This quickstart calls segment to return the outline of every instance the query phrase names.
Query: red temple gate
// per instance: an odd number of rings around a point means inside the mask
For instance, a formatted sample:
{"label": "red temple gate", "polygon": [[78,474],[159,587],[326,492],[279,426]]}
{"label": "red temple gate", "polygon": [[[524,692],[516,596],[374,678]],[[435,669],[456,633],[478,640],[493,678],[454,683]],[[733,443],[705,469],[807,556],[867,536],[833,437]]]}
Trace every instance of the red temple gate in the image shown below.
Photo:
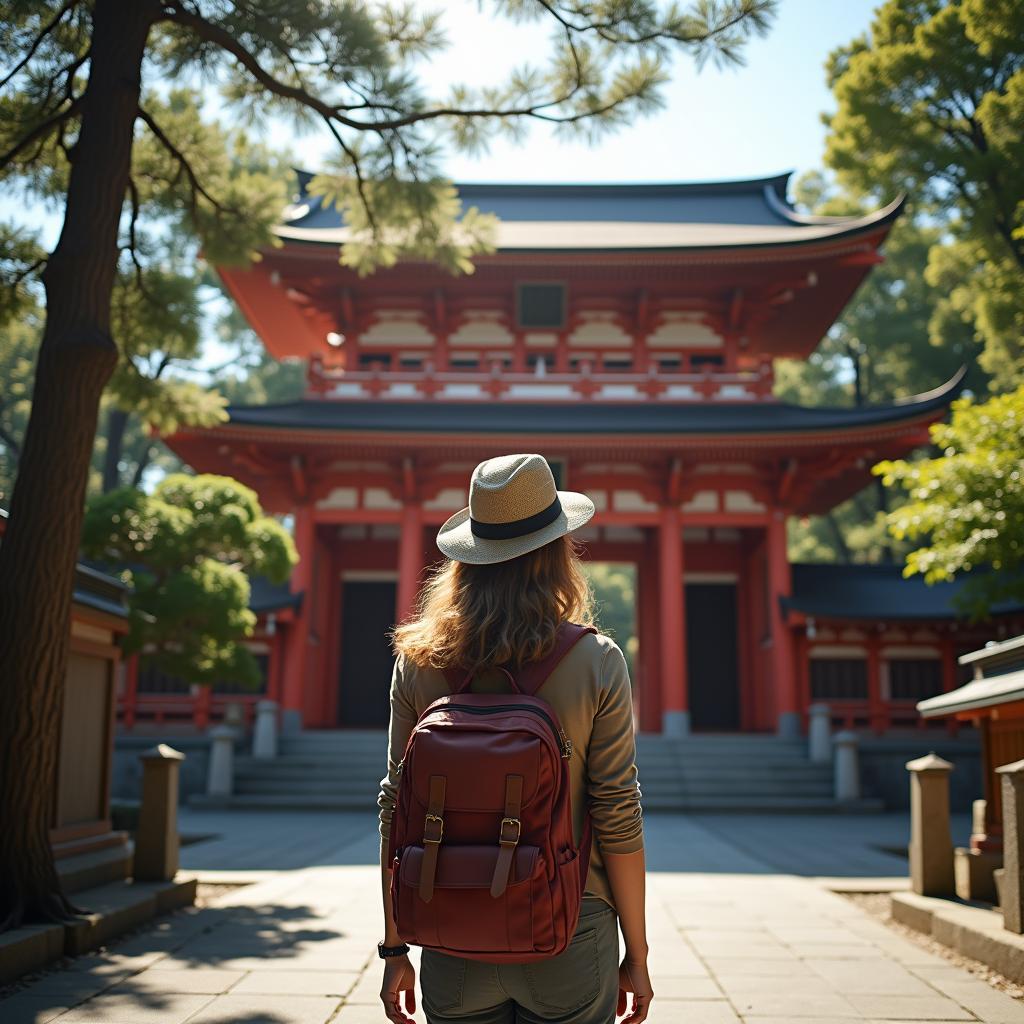
{"label": "red temple gate", "polygon": [[[221,268],[222,278],[272,355],[307,361],[307,394],[295,403],[231,408],[229,422],[215,428],[185,428],[166,441],[197,470],[229,474],[254,487],[269,510],[293,514],[300,556],[279,628],[269,636],[268,692],[280,700],[291,726],[383,726],[391,661],[385,632],[412,609],[423,574],[440,556],[431,539],[439,524],[465,503],[468,478],[477,461],[514,450],[547,456],[562,486],[587,492],[598,512],[582,536],[591,559],[636,565],[639,652],[634,681],[640,728],[679,734],[691,729],[798,732],[810,701],[829,698],[839,721],[885,729],[903,707],[882,673],[889,660],[937,659],[941,672],[920,685],[952,688],[955,649],[976,645],[980,636],[957,625],[948,605],[915,609],[916,582],[906,580],[891,614],[860,605],[797,594],[786,550],[786,517],[826,512],[869,482],[871,464],[918,447],[959,390],[962,374],[927,394],[882,407],[814,408],[785,404],[772,396],[773,359],[808,356],[874,263],[900,204],[861,218],[806,217],[787,204],[785,178],[696,185],[461,185],[462,200],[501,216],[497,252],[479,259],[476,274],[455,278],[428,264],[403,264],[362,279],[337,263],[346,232],[337,213],[303,192],[278,230],[283,243],[248,270]],[[840,592],[850,569],[835,566],[834,585]],[[851,675],[843,659],[864,664]]]}

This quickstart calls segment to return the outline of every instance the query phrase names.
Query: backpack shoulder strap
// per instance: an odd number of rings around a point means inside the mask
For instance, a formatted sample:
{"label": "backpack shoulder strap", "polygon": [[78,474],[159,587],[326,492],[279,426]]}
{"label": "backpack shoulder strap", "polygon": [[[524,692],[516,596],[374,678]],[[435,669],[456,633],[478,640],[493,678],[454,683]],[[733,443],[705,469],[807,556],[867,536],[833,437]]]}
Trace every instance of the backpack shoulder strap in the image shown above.
{"label": "backpack shoulder strap", "polygon": [[467,678],[467,672],[465,668],[455,665],[444,668],[442,671],[451,693],[456,694],[462,692],[466,692],[471,679]]}
{"label": "backpack shoulder strap", "polygon": [[593,626],[582,626],[574,623],[566,622],[561,624],[554,647],[548,655],[541,659],[524,665],[516,677],[516,681],[522,692],[532,696],[537,692],[573,646],[586,635],[592,633],[597,634],[597,629]]}

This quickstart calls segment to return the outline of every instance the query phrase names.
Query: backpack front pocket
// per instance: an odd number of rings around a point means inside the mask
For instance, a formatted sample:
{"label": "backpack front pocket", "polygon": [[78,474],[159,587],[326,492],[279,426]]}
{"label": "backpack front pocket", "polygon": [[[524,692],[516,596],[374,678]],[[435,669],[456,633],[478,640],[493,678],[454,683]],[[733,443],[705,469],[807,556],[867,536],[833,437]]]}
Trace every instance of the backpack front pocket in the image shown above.
{"label": "backpack front pocket", "polygon": [[411,845],[401,851],[393,884],[394,911],[399,930],[404,941],[470,956],[474,953],[530,953],[535,951],[534,919],[545,912],[550,916],[550,897],[543,853],[537,846],[520,845],[516,847],[508,883],[501,896],[493,897],[490,890],[499,851],[498,845],[447,845],[442,843],[438,851],[432,898],[427,902],[420,896],[420,881],[424,852],[423,846]]}

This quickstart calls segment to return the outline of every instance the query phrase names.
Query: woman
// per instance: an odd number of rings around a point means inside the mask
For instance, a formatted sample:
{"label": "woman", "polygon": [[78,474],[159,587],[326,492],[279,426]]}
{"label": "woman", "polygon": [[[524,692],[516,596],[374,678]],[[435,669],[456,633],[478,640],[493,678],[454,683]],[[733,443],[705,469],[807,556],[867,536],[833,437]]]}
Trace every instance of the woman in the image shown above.
{"label": "woman", "polygon": [[[520,666],[543,657],[553,649],[557,628],[563,621],[591,624],[592,600],[571,532],[587,523],[595,509],[586,495],[557,490],[547,461],[538,455],[509,455],[482,462],[472,474],[469,506],[448,519],[437,536],[438,547],[450,560],[433,573],[421,596],[418,617],[395,630],[396,659],[392,681],[388,766],[379,797],[385,927],[380,952],[385,964],[381,997],[390,1022],[411,1024],[415,1005],[415,973],[395,925],[389,895],[391,870],[385,852],[399,780],[398,765],[417,717],[430,703],[451,691],[442,670],[456,666],[474,672],[474,692],[504,692],[509,684],[496,665]],[[623,1024],[645,1021],[653,994],[647,967],[643,834],[637,779],[630,680],[622,651],[609,637],[598,633],[585,635],[560,662],[536,694],[553,707],[576,753],[569,761],[575,838],[579,844],[587,809],[591,818],[594,840],[578,928],[569,947],[555,957],[527,964],[487,963],[424,949],[421,962],[423,1006],[429,1024],[457,1021],[463,1024],[613,1024],[616,1014],[630,1013]],[[621,926],[626,952],[620,965],[617,923]]]}

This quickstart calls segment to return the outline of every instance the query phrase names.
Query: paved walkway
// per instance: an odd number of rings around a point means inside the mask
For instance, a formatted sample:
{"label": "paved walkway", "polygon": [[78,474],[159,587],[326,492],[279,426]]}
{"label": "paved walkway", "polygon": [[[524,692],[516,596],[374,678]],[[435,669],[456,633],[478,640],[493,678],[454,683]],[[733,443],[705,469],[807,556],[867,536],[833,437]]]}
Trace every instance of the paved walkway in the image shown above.
{"label": "paved walkway", "polygon": [[[650,1019],[654,1024],[836,1024],[901,1021],[1024,1024],[1024,1006],[902,938],[814,878],[795,875],[771,862],[795,857],[789,830],[803,843],[814,874],[850,875],[856,863],[878,877],[902,874],[905,865],[863,836],[906,836],[901,820],[810,819],[659,816],[649,818],[651,964],[656,996]],[[0,1003],[2,1024],[349,1024],[380,1024],[385,1020],[378,1000],[379,968],[373,949],[379,930],[379,875],[372,863],[377,850],[364,815],[239,815],[187,812],[181,816],[184,834],[220,833],[223,837],[185,847],[184,866],[203,871],[244,871],[253,882],[206,909],[180,912],[101,954],[80,958],[68,969],[51,972],[26,991]],[[771,836],[779,840],[770,855],[764,845]]]}

